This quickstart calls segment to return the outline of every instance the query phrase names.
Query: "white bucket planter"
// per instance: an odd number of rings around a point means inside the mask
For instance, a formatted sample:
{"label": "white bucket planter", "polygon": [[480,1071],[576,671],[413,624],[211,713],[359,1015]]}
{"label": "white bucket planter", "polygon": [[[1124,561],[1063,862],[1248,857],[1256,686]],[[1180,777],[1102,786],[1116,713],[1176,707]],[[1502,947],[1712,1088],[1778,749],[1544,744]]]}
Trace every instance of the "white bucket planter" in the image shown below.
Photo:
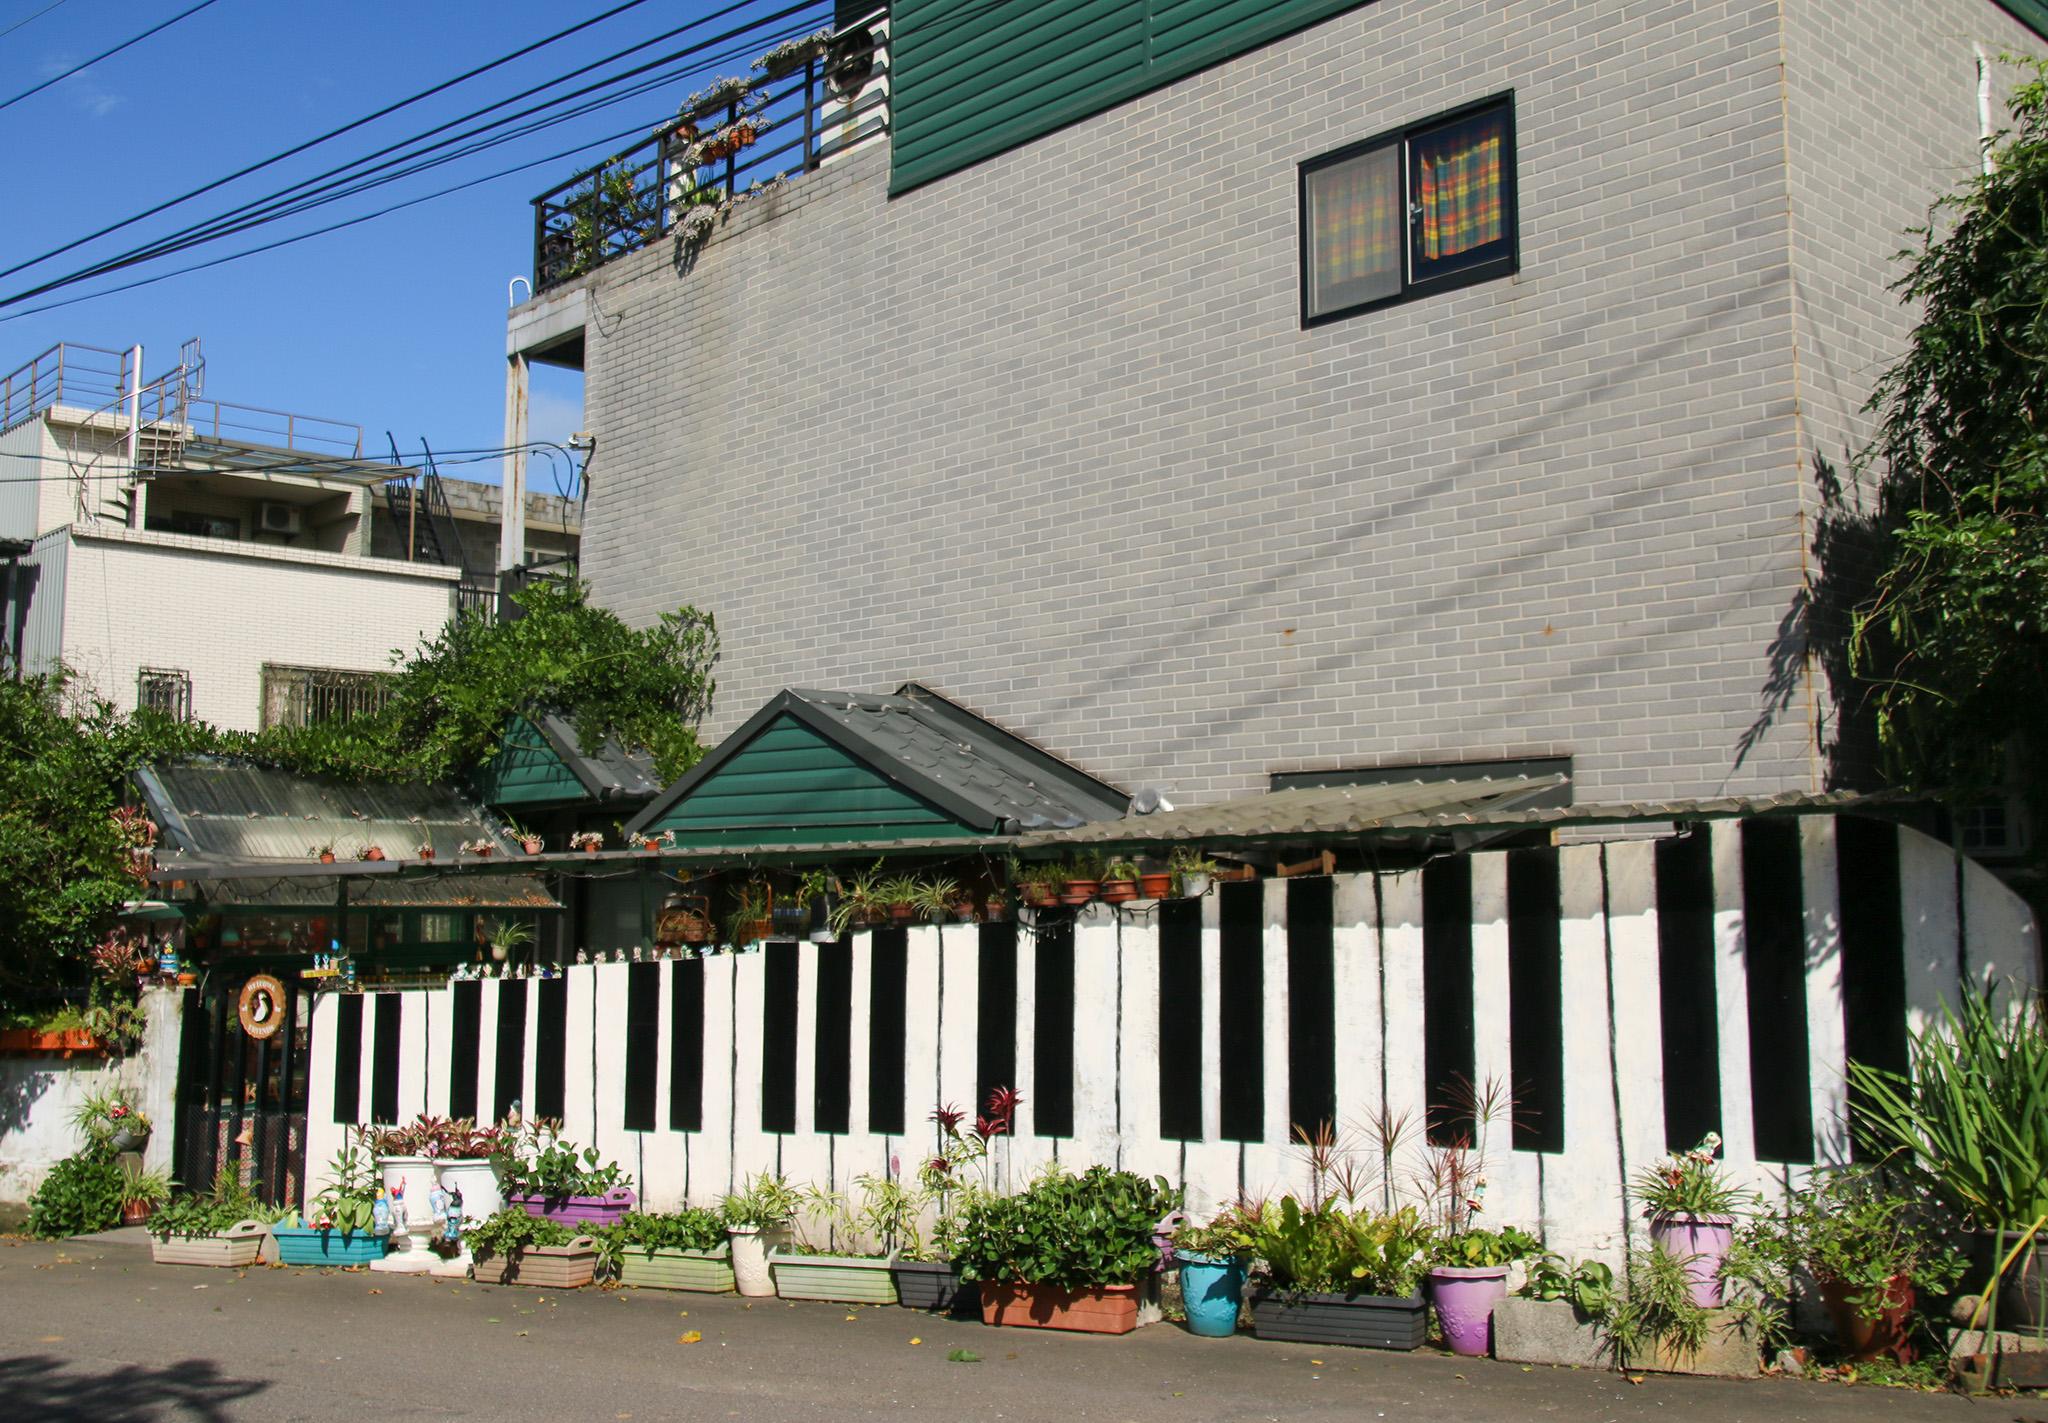
{"label": "white bucket planter", "polygon": [[[390,1273],[427,1273],[442,1261],[431,1247],[442,1226],[428,1206],[428,1197],[436,1182],[434,1163],[425,1157],[396,1156],[380,1158],[379,1165],[387,1197],[392,1202],[393,1222],[391,1253],[369,1266],[372,1270]],[[403,1189],[402,1203],[396,1192]]]}
{"label": "white bucket planter", "polygon": [[731,1246],[731,1260],[736,1289],[744,1297],[771,1297],[776,1293],[768,1262],[768,1246],[760,1229],[752,1227],[732,1227],[729,1231]]}
{"label": "white bucket planter", "polygon": [[489,1218],[503,1208],[504,1198],[497,1168],[488,1158],[445,1160],[434,1167],[441,1190],[461,1193],[465,1237],[458,1252],[452,1257],[438,1258],[431,1271],[438,1276],[459,1278],[468,1274],[473,1263],[473,1256],[466,1239],[468,1227]]}

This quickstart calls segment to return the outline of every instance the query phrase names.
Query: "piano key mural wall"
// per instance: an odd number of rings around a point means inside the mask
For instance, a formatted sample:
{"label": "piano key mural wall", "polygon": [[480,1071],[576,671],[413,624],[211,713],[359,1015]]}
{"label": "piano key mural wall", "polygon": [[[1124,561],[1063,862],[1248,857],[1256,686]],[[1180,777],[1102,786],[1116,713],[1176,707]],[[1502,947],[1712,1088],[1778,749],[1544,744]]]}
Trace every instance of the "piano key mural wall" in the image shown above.
{"label": "piano key mural wall", "polygon": [[1445,857],[1417,871],[1220,884],[1201,900],[1086,910],[1070,922],[924,927],[856,933],[838,944],[784,943],[701,959],[576,966],[553,980],[454,982],[444,990],[320,997],[315,1015],[309,1176],[357,1122],[405,1120],[419,1112],[499,1118],[516,1101],[632,1171],[649,1209],[710,1203],[756,1170],[837,1185],[896,1166],[908,1176],[931,1150],[934,1105],[979,1106],[994,1085],[1016,1085],[1025,1099],[1003,1159],[1016,1182],[1047,1161],[1111,1164],[1183,1182],[1197,1210],[1239,1194],[1302,1189],[1307,1172],[1292,1126],[1331,1120],[1377,1173],[1368,1124],[1386,1110],[1418,1128],[1396,1171],[1416,1166],[1425,1116],[1452,1101],[1457,1080],[1512,1082],[1518,1105],[1489,1135],[1487,1214],[1541,1230],[1555,1249],[1615,1257],[1632,1230],[1622,1184],[1638,1169],[1717,1130],[1738,1173],[1762,1190],[1845,1153],[1846,1059],[1903,1065],[1907,1037],[1969,978],[2033,980],[2041,948],[2031,911],[1989,873],[1927,837],[1877,821],[1817,817],[1716,823],[1673,838]]}

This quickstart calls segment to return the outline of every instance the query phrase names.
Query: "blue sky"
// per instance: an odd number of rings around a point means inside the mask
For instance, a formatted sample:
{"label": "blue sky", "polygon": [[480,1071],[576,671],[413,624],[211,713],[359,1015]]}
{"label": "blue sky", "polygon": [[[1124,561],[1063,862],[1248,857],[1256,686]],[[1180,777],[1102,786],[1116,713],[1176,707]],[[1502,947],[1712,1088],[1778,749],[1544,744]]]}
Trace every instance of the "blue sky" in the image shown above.
{"label": "blue sky", "polygon": [[[622,144],[608,143],[387,217],[213,269],[51,311],[0,320],[0,370],[10,370],[59,340],[120,349],[142,342],[150,375],[173,363],[182,339],[203,339],[210,398],[361,423],[369,446],[381,449],[388,429],[404,450],[490,447],[502,443],[504,315],[510,278],[531,275],[531,198]],[[13,197],[0,243],[0,267],[10,266],[607,9],[607,2],[568,6],[521,0],[350,0],[220,0],[185,21],[0,113]],[[656,0],[429,101],[79,251],[94,259],[379,147],[715,10],[713,0]],[[106,281],[152,275],[610,136],[667,118],[708,73],[319,211],[185,253]],[[193,0],[67,0],[0,39],[1,100],[188,8]],[[537,369],[532,434],[561,441],[579,425],[580,379]],[[79,264],[69,255],[0,282],[0,296]],[[0,0],[0,31],[34,14],[51,0]],[[89,289],[83,286],[0,310],[0,316]],[[709,73],[744,74],[753,48]],[[496,479],[495,466],[470,464],[452,473]],[[701,30],[646,52],[649,57],[689,44]]]}

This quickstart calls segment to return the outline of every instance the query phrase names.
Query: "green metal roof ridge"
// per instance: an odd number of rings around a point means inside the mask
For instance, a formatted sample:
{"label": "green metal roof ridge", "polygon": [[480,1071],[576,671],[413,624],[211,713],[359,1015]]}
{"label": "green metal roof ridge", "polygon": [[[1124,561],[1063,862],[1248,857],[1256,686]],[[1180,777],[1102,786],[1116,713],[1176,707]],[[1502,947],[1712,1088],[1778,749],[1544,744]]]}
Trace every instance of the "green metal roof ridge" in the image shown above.
{"label": "green metal roof ridge", "polygon": [[2048,40],[2048,0],[1995,0],[1999,5],[2016,19],[2043,38]]}
{"label": "green metal roof ridge", "polygon": [[1131,796],[1114,785],[1083,770],[1076,764],[922,682],[911,680],[899,685],[894,695],[908,700],[924,712],[970,736],[987,739],[994,743],[990,748],[1013,763],[1013,773],[1027,781],[1041,772],[1048,772],[1082,800],[1095,802],[1110,813],[1103,818],[1118,818],[1128,813]]}

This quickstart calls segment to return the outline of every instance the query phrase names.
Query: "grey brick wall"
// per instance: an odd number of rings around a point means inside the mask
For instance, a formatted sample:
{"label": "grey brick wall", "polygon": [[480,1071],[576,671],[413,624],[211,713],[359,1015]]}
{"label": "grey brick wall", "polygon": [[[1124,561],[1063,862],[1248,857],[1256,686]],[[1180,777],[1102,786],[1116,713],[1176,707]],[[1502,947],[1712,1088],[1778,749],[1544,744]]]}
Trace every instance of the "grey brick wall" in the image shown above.
{"label": "grey brick wall", "polygon": [[[1782,47],[1846,43],[1781,22],[1777,0],[1610,4],[1384,0],[890,202],[884,152],[861,153],[748,210],[683,272],[663,246],[594,275],[585,402],[598,443],[583,562],[601,598],[638,623],[685,601],[715,610],[725,639],[714,733],[730,729],[782,685],[873,688],[919,677],[1112,780],[1205,800],[1260,789],[1270,770],[1559,753],[1575,757],[1581,800],[1808,787],[1822,774],[1806,717],[1771,713],[1801,567],[1807,445],[1798,429],[1793,238]],[[1524,270],[1516,277],[1301,331],[1298,307],[1297,162],[1507,87],[1516,90]],[[1895,240],[1851,224],[1829,237],[1828,297],[1798,312],[1816,332],[1866,320]],[[1932,20],[1886,29],[1877,70],[1911,69],[1930,97],[1949,83],[1909,47]],[[1940,137],[1881,161],[1919,163],[1952,147]],[[1989,16],[1989,0],[1944,0],[1943,9]],[[1872,120],[1828,116],[1843,143]],[[1805,702],[1804,666],[1793,656],[1793,709]],[[1907,11],[1912,0],[1867,0],[1857,8]]]}

